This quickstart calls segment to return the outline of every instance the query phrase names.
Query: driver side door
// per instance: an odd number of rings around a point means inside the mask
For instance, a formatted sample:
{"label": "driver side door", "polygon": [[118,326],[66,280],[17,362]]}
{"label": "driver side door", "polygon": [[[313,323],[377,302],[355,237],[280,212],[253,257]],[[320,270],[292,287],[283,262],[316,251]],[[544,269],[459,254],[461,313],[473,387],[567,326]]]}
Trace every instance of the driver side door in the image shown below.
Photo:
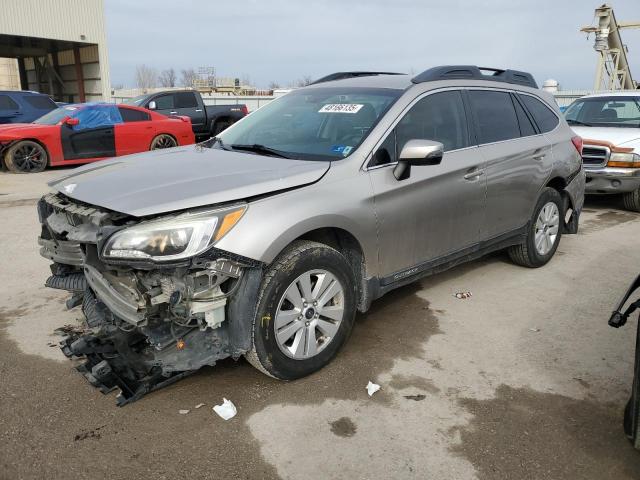
{"label": "driver side door", "polygon": [[[409,277],[429,268],[478,244],[484,223],[486,187],[484,172],[484,161],[472,139],[468,112],[462,92],[458,90],[449,90],[424,95],[412,104],[374,152],[368,171],[372,185],[379,227],[379,262],[383,285]],[[421,139],[442,142],[445,151],[440,165],[414,166],[408,179],[398,181],[393,172],[405,142],[413,139]]]}
{"label": "driver side door", "polygon": [[115,125],[123,122],[116,105],[92,105],[82,108],[74,117],[80,122],[76,125],[61,124],[61,140],[64,158],[66,160],[73,160],[112,157],[116,156],[115,131]]}

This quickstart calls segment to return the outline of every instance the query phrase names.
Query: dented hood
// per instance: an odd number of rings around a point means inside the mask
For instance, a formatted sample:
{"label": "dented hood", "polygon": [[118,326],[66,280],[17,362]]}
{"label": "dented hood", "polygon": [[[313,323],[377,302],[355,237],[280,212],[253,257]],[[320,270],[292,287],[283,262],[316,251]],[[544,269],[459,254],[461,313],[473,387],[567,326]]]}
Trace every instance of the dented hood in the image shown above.
{"label": "dented hood", "polygon": [[330,166],[329,162],[295,160],[192,146],[148,152],[91,164],[77,169],[70,174],[48,184],[68,197],[87,203],[134,216],[146,216],[197,207],[230,202],[312,183],[321,178]]}

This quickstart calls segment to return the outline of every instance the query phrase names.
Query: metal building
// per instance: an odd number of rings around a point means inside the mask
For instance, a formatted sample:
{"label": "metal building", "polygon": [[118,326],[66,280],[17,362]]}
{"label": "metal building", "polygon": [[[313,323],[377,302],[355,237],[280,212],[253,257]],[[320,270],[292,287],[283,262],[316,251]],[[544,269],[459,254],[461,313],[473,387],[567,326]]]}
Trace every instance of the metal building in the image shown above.
{"label": "metal building", "polygon": [[107,100],[110,96],[110,86],[103,0],[3,0],[0,12],[0,57],[17,59],[20,88],[50,94],[55,100],[69,102]]}

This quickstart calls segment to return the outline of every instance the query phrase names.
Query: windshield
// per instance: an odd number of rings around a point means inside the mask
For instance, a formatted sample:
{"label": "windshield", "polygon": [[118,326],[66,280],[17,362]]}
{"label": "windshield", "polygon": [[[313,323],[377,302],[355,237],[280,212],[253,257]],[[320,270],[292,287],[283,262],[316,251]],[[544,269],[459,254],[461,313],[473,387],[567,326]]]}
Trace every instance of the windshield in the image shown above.
{"label": "windshield", "polygon": [[145,99],[148,98],[148,95],[141,95],[135,97],[124,100],[122,103],[132,105],[139,105],[144,102]]}
{"label": "windshield", "polygon": [[316,160],[332,160],[346,157],[357,148],[388,109],[402,93],[403,90],[363,88],[313,88],[294,91],[270,103],[254,112],[219,136],[225,149],[252,150],[256,153],[268,155],[270,153],[289,158]]}
{"label": "windshield", "polygon": [[56,125],[66,117],[72,117],[78,112],[79,108],[73,105],[69,105],[53,110],[41,117],[34,121],[33,123],[45,125]]}
{"label": "windshield", "polygon": [[574,125],[617,127],[627,127],[636,128],[640,127],[640,98],[619,96],[612,96],[610,97],[597,97],[581,99],[577,100],[570,105],[565,112],[565,116],[568,123]]}

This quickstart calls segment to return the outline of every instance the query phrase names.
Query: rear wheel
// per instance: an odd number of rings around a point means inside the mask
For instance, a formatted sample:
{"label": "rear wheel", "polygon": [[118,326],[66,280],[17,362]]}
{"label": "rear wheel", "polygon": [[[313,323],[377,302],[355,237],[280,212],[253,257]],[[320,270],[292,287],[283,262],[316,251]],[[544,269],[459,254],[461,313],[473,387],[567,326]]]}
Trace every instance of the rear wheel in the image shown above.
{"label": "rear wheel", "polygon": [[352,270],[344,256],[334,249],[319,243],[307,241],[298,241],[285,251],[272,265],[267,272],[262,283],[253,325],[253,349],[245,355],[252,365],[267,375],[284,380],[297,379],[317,371],[333,359],[349,336],[353,326],[356,307],[356,290]]}
{"label": "rear wheel", "polygon": [[640,188],[633,191],[623,194],[623,202],[625,209],[636,212],[640,212]]}
{"label": "rear wheel", "polygon": [[152,150],[170,148],[176,147],[177,143],[175,139],[170,135],[166,134],[160,134],[154,138],[149,149]]}
{"label": "rear wheel", "polygon": [[510,247],[508,252],[512,261],[519,265],[533,268],[545,265],[554,255],[560,241],[562,221],[564,212],[562,207],[563,203],[560,195],[554,188],[545,188],[539,198],[525,240],[521,244]]}
{"label": "rear wheel", "polygon": [[229,121],[222,120],[220,121],[215,122],[213,129],[213,136],[216,136],[223,131],[229,127],[232,123],[233,122]]}
{"label": "rear wheel", "polygon": [[43,171],[46,167],[48,163],[48,156],[46,151],[43,146],[38,143],[33,141],[26,140],[20,141],[10,147],[5,154],[5,163],[8,170],[14,173],[35,173]]}

